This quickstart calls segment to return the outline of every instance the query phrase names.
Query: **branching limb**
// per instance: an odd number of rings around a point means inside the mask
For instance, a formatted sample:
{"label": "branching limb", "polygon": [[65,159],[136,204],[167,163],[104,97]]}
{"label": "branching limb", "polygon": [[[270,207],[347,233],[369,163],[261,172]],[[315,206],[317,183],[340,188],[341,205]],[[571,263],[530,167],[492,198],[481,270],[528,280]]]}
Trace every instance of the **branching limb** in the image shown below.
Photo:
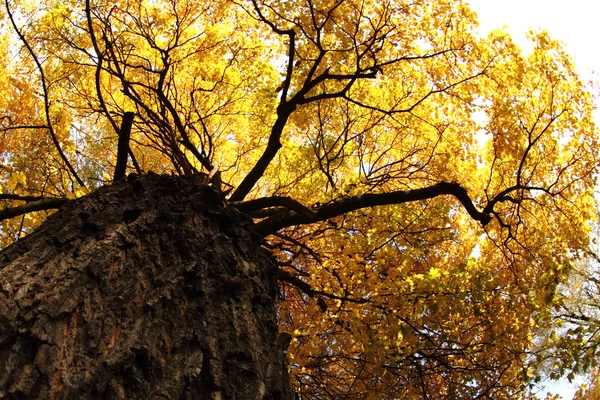
{"label": "branching limb", "polygon": [[232,201],[242,201],[263,175],[271,161],[274,159],[277,153],[282,146],[280,140],[284,129],[290,116],[296,109],[298,103],[296,97],[290,101],[287,101],[288,91],[291,81],[293,73],[293,68],[294,56],[296,52],[295,37],[295,30],[282,30],[278,28],[263,15],[255,0],[253,1],[254,9],[259,14],[259,19],[271,27],[273,31],[280,35],[285,35],[289,38],[288,59],[288,64],[285,79],[282,86],[282,92],[279,105],[277,109],[277,118],[272,128],[266,149],[252,169],[235,190],[229,199]]}
{"label": "branching limb", "polygon": [[124,115],[119,133],[118,144],[117,157],[113,180],[115,182],[126,177],[127,160],[129,152],[129,140],[135,113],[131,112],[126,112]]}
{"label": "branching limb", "polygon": [[[397,110],[384,110],[350,97],[350,89],[359,81],[367,79],[375,79],[383,72],[383,68],[390,65],[443,56],[461,48],[449,48],[430,53],[395,57],[378,62],[376,55],[381,52],[389,32],[396,28],[390,23],[387,30],[382,26],[374,29],[371,39],[359,44],[352,33],[345,33],[354,39],[354,49],[356,53],[356,65],[354,69],[347,72],[333,65],[327,66],[322,64],[326,59],[326,54],[336,51],[350,51],[325,45],[322,39],[326,30],[325,26],[328,20],[333,19],[333,12],[344,2],[340,1],[330,6],[328,12],[319,12],[309,0],[308,4],[313,20],[311,32],[295,20],[288,19],[276,12],[272,6],[264,6],[294,28],[289,29],[277,26],[261,8],[256,0],[251,0],[253,11],[248,10],[245,5],[239,4],[249,15],[265,24],[275,33],[286,38],[288,42],[287,64],[280,102],[277,108],[277,118],[271,130],[267,146],[261,156],[248,174],[233,193],[229,200],[235,202],[244,200],[262,176],[282,146],[280,138],[290,116],[295,110],[303,105],[317,101],[341,98],[360,107],[390,115],[400,112],[409,112],[435,94],[447,91],[484,73],[482,72],[458,81],[441,88],[432,88],[429,93],[413,104],[409,109]],[[308,62],[312,64],[305,76],[298,74],[299,80],[292,85],[292,79],[295,73],[295,57],[300,61]],[[315,59],[303,59],[294,47],[315,46]],[[337,82],[330,88],[324,85],[329,82]],[[324,87],[319,92],[318,87]]]}
{"label": "branching limb", "polygon": [[408,191],[396,191],[388,193],[366,194],[341,199],[319,207],[312,218],[294,211],[268,218],[256,224],[255,228],[260,235],[266,236],[274,233],[284,228],[295,225],[301,225],[325,220],[364,208],[386,205],[399,204],[429,199],[444,195],[451,195],[458,199],[469,214],[473,219],[480,222],[484,226],[488,224],[492,218],[489,214],[478,211],[466,190],[458,183],[441,182],[432,186]]}
{"label": "branching limb", "polygon": [[49,210],[54,209],[58,209],[70,200],[66,198],[42,198],[40,200],[28,203],[24,205],[15,207],[8,208],[0,211],[0,221],[1,221],[32,212],[39,211]]}
{"label": "branching limb", "polygon": [[20,195],[8,193],[0,193],[0,200],[13,200],[24,201],[28,202],[37,201],[45,199],[45,197],[41,196],[24,195]]}

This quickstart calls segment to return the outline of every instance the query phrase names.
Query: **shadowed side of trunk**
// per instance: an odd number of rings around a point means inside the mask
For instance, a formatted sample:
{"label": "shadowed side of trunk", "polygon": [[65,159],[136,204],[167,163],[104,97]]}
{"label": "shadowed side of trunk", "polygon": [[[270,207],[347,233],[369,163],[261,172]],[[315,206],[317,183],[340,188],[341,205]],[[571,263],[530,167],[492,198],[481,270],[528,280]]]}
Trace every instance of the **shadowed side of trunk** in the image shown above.
{"label": "shadowed side of trunk", "polygon": [[103,188],[83,198],[68,203],[34,233],[0,253],[0,397],[4,398],[207,399],[290,399],[283,349],[278,343],[275,311],[273,305],[276,289],[274,263],[260,248],[260,238],[252,233],[250,219],[237,211],[223,208],[218,194],[195,178],[149,175]]}

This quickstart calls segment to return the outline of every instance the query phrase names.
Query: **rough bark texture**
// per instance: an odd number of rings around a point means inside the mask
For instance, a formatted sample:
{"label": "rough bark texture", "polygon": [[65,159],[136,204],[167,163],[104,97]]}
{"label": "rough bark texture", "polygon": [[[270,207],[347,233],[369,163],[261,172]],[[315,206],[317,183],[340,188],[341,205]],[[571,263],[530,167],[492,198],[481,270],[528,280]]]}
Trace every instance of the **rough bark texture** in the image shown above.
{"label": "rough bark texture", "polygon": [[276,290],[274,263],[260,248],[260,238],[251,232],[252,220],[237,211],[223,208],[218,194],[194,178],[149,175],[100,189],[90,195],[68,203],[34,233],[0,253],[0,398],[82,399],[93,398],[120,399],[291,399],[282,345],[278,345],[276,319],[273,303]]}

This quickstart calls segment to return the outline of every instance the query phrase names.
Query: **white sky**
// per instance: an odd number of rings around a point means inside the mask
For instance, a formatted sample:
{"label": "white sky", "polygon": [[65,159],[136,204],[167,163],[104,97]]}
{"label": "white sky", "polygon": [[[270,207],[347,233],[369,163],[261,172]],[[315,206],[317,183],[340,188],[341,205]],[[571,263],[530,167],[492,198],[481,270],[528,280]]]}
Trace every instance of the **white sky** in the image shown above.
{"label": "white sky", "polygon": [[[564,41],[567,50],[573,58],[578,71],[585,81],[592,79],[600,80],[600,0],[465,0],[470,4],[472,9],[479,14],[480,28],[481,34],[485,35],[491,30],[505,26],[517,44],[523,48],[527,48],[527,41],[523,34],[531,28],[547,30],[552,38]],[[547,390],[562,395],[565,400],[571,400],[577,386],[565,380],[549,384],[542,390],[542,394]],[[596,112],[596,121],[598,122],[598,112]],[[579,380],[573,383],[583,383]]]}
{"label": "white sky", "polygon": [[467,0],[473,10],[479,14],[480,30],[484,34],[493,29],[500,28],[505,25],[517,43],[524,47],[526,43],[524,33],[530,29],[546,29],[554,39],[558,39],[564,42],[568,51],[573,57],[581,75],[589,78],[591,70],[600,73],[600,47],[597,43],[600,39],[600,0],[527,0]]}

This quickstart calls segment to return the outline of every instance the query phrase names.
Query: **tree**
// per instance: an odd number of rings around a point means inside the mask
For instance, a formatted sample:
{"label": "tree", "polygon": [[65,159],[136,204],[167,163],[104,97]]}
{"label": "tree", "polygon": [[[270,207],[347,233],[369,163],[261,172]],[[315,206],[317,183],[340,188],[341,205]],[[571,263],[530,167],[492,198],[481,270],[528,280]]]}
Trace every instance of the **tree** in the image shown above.
{"label": "tree", "polygon": [[546,32],[531,33],[533,51],[525,57],[506,33],[497,30],[484,39],[476,37],[476,16],[462,1],[267,1],[81,1],[32,3],[6,0],[6,17],[13,30],[4,29],[2,90],[6,101],[1,122],[3,131],[3,241],[7,244],[37,226],[49,211],[112,180],[121,119],[129,112],[135,113],[129,145],[130,173],[171,173],[182,177],[198,175],[222,195],[225,205],[252,216],[255,230],[277,262],[281,296],[276,304],[280,330],[292,335],[288,355],[292,386],[301,398],[480,398],[517,396],[537,375],[533,336],[536,326],[548,320],[558,284],[587,246],[594,209],[592,191],[596,181],[598,134],[591,117],[592,99],[574,71],[570,58]]}
{"label": "tree", "polygon": [[273,299],[276,289],[276,267],[259,248],[260,238],[248,232],[249,218],[234,210],[220,207],[220,196],[196,177],[175,178],[150,174],[141,178],[98,189],[93,194],[67,204],[34,233],[2,252],[0,279],[4,291],[1,296],[0,397],[5,398],[70,398],[148,399],[161,398],[211,399],[218,398],[245,399],[256,398],[275,400],[291,398],[283,354],[286,335],[278,338]]}

